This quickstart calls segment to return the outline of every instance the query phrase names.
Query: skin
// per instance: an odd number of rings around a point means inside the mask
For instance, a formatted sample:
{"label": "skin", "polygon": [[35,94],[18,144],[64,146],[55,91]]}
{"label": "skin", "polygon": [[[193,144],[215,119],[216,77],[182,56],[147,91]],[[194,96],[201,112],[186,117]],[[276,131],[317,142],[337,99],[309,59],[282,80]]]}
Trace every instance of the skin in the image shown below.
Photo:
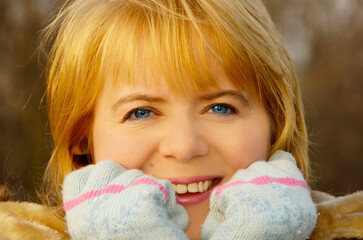
{"label": "skin", "polygon": [[[252,163],[259,160],[266,160],[269,151],[271,134],[269,117],[263,106],[254,98],[234,87],[220,68],[215,67],[212,72],[217,81],[219,88],[191,94],[191,97],[185,97],[169,90],[161,76],[155,80],[150,77],[144,81],[137,81],[133,86],[125,84],[121,77],[115,86],[110,79],[106,79],[105,87],[98,99],[95,111],[93,130],[94,157],[95,163],[104,159],[111,159],[130,169],[139,169],[160,179],[213,175],[223,176],[220,185],[229,180],[238,169],[246,168]],[[190,223],[185,232],[190,239],[200,239],[201,225],[204,221],[209,211],[209,200],[197,204],[185,206],[189,216]],[[214,104],[219,104],[219,108],[213,108]],[[137,108],[145,110],[135,112]]]}

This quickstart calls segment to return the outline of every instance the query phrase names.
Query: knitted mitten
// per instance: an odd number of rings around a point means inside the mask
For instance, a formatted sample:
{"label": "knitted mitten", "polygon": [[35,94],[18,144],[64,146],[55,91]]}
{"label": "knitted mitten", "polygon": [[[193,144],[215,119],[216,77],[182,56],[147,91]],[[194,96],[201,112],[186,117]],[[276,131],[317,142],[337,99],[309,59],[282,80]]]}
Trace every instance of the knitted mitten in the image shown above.
{"label": "knitted mitten", "polygon": [[295,160],[291,154],[281,151],[277,151],[267,162],[263,161],[259,161],[252,164],[246,169],[238,170],[229,182],[213,190],[210,201],[210,211],[205,222],[202,227],[202,239],[305,239],[309,237],[316,223],[317,215],[315,206],[312,200],[306,183],[296,164]]}
{"label": "knitted mitten", "polygon": [[176,203],[174,191],[171,184],[165,180],[160,180],[144,174],[138,170],[127,170],[117,163],[109,160],[102,160],[95,165],[91,165],[72,172],[66,176],[63,185],[63,200],[68,230],[72,238],[76,240],[79,239],[187,239],[183,230],[188,226],[188,217],[184,208]]}

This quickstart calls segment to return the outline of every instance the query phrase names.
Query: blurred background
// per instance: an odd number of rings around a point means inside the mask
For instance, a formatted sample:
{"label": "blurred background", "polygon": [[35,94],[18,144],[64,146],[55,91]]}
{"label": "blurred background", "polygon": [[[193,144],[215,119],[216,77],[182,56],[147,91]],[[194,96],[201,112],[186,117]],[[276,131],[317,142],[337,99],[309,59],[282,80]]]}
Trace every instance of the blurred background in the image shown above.
{"label": "blurred background", "polygon": [[[311,142],[310,156],[313,172],[314,188],[338,195],[350,193],[363,188],[363,0],[264,0],[265,4],[283,36],[285,44],[296,67],[301,84],[306,112],[306,119]],[[9,182],[14,186],[13,200],[35,200],[35,188],[40,184],[42,175],[52,149],[52,145],[44,101],[42,101],[45,89],[43,60],[38,57],[39,34],[60,7],[61,1],[49,0],[0,0],[0,183]]]}

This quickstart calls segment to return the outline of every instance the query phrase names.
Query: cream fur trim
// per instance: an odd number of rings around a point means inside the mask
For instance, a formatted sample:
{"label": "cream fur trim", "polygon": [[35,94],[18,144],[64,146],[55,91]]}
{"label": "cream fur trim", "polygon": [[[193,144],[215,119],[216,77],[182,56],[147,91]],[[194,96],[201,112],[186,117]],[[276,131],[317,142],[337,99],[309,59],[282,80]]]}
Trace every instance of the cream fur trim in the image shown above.
{"label": "cream fur trim", "polygon": [[69,239],[69,237],[65,232],[66,226],[64,221],[55,217],[55,215],[45,206],[27,202],[0,202],[0,239],[8,240],[23,239],[21,240],[41,239],[62,240]]}

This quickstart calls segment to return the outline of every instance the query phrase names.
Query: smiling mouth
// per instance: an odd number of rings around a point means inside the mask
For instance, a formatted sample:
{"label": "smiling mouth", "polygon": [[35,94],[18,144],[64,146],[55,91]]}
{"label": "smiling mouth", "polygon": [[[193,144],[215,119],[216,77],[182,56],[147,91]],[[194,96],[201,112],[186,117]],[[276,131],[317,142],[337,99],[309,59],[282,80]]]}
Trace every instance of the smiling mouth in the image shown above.
{"label": "smiling mouth", "polygon": [[221,181],[221,178],[212,178],[214,179],[210,179],[202,181],[194,182],[186,184],[172,184],[173,187],[176,193],[180,195],[180,194],[193,193],[202,193],[206,192],[210,189],[214,187],[216,185]]}
{"label": "smiling mouth", "polygon": [[175,179],[170,179],[171,182],[176,194],[176,199],[178,203],[185,206],[188,205],[197,204],[209,199],[212,191],[222,180],[222,177],[208,176],[202,177],[183,178]]}

